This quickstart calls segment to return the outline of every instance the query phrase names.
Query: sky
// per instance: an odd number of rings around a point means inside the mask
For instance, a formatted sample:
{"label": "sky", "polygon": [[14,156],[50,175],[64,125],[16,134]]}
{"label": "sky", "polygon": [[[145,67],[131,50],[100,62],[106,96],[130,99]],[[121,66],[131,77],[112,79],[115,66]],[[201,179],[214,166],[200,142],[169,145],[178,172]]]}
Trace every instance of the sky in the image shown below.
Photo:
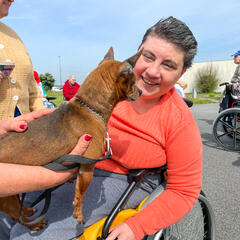
{"label": "sky", "polygon": [[228,60],[232,59],[231,55],[238,50],[240,50],[240,20],[239,16],[240,0],[201,0],[197,1],[189,0],[80,0],[15,0],[9,11],[9,15],[0,20],[16,31],[24,43],[31,57],[34,68],[39,74],[43,74],[47,72],[51,73],[56,80],[55,85],[63,84],[71,74],[76,75],[78,83],[82,83],[89,72],[93,70],[102,59],[110,47],[113,47],[116,60],[122,61],[135,54],[143,36],[146,30],[157,22],[159,19],[173,16],[181,20],[187,24],[195,36],[198,42],[198,53],[193,62]]}

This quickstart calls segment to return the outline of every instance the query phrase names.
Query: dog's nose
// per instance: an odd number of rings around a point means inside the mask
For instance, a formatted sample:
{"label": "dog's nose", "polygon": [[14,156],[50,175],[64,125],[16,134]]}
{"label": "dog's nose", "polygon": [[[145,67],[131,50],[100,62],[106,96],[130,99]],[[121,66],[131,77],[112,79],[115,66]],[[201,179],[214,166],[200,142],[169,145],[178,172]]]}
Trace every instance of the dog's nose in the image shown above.
{"label": "dog's nose", "polygon": [[138,89],[139,95],[140,97],[142,93],[142,90]]}

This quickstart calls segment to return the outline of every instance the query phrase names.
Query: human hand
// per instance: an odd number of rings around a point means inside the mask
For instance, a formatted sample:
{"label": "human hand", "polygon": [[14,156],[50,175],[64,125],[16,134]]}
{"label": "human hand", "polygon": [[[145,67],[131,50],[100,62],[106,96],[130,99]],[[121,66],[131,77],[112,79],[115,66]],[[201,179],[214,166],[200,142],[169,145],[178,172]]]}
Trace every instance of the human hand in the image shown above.
{"label": "human hand", "polygon": [[123,240],[136,240],[135,236],[131,229],[126,223],[123,223],[121,224],[116,227],[112,229],[109,235],[106,239],[107,240],[116,240],[114,239]]}
{"label": "human hand", "polygon": [[[77,172],[78,168],[71,169],[63,171],[53,171],[49,169],[45,168],[41,166],[34,166],[15,164],[4,163],[0,163],[0,174],[1,178],[0,185],[0,197],[2,197],[17,194],[24,192],[29,192],[36,191],[49,188],[54,187],[66,182],[74,176]],[[77,144],[70,154],[83,154],[87,148],[90,142],[91,138],[89,135],[84,135],[80,137],[80,138]],[[21,179],[21,181],[18,180]]]}
{"label": "human hand", "polygon": [[0,121],[0,135],[6,134],[7,132],[12,131],[21,132],[25,131],[27,127],[27,123],[32,121],[36,119],[47,115],[54,111],[54,109],[43,109],[41,110],[37,110],[30,113],[25,114],[20,116],[19,117],[7,120]]}
{"label": "human hand", "polygon": [[5,76],[3,72],[1,70],[0,73],[0,84],[1,82]]}
{"label": "human hand", "polygon": [[69,154],[74,155],[83,155],[87,148],[92,137],[90,135],[86,134],[82,136],[81,136],[78,141],[77,145],[75,147]]}
{"label": "human hand", "polygon": [[[83,155],[88,147],[89,144],[92,137],[90,135],[86,134],[82,136],[81,136],[78,141],[76,145],[73,150],[68,154],[72,155]],[[59,173],[61,173],[61,177],[63,179],[59,179],[59,181],[65,182],[69,179],[71,178],[78,172],[79,168],[77,167],[72,169],[61,171],[57,171],[56,174],[60,175]],[[65,163],[61,163],[64,165],[72,164],[72,162],[63,162]]]}

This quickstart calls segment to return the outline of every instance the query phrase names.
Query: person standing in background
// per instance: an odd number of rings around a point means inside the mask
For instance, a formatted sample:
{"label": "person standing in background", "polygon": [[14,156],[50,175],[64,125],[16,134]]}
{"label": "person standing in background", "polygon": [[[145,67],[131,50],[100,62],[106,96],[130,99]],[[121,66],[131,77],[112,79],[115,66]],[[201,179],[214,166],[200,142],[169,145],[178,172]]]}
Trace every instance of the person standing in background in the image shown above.
{"label": "person standing in background", "polygon": [[65,83],[63,87],[63,95],[66,100],[67,101],[68,101],[76,94],[80,87],[80,86],[76,81],[76,77],[73,75],[71,75],[67,81]]}
{"label": "person standing in background", "polygon": [[[15,66],[10,76],[5,76],[5,74],[0,71],[0,120],[10,119],[19,115],[27,113],[36,110],[44,108],[40,91],[34,79],[32,63],[29,55],[23,43],[15,31],[14,31],[6,25],[0,21],[0,62],[12,62]],[[14,0],[0,0],[0,19],[8,15],[9,8]]]}

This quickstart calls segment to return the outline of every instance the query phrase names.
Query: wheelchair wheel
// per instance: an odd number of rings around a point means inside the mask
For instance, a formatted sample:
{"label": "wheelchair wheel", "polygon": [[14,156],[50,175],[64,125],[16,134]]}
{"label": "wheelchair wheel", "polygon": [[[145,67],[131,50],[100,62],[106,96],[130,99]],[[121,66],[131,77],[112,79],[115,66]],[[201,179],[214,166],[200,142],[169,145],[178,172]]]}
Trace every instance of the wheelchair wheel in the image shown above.
{"label": "wheelchair wheel", "polygon": [[181,220],[175,224],[153,235],[145,237],[144,240],[216,240],[215,232],[216,228],[215,223],[215,218],[214,213],[210,204],[202,191],[198,200],[191,211]]}
{"label": "wheelchair wheel", "polygon": [[217,143],[225,149],[227,150],[239,152],[240,150],[240,109],[238,108],[230,108],[232,109],[227,109],[221,112],[216,119],[213,124],[213,135]]}

